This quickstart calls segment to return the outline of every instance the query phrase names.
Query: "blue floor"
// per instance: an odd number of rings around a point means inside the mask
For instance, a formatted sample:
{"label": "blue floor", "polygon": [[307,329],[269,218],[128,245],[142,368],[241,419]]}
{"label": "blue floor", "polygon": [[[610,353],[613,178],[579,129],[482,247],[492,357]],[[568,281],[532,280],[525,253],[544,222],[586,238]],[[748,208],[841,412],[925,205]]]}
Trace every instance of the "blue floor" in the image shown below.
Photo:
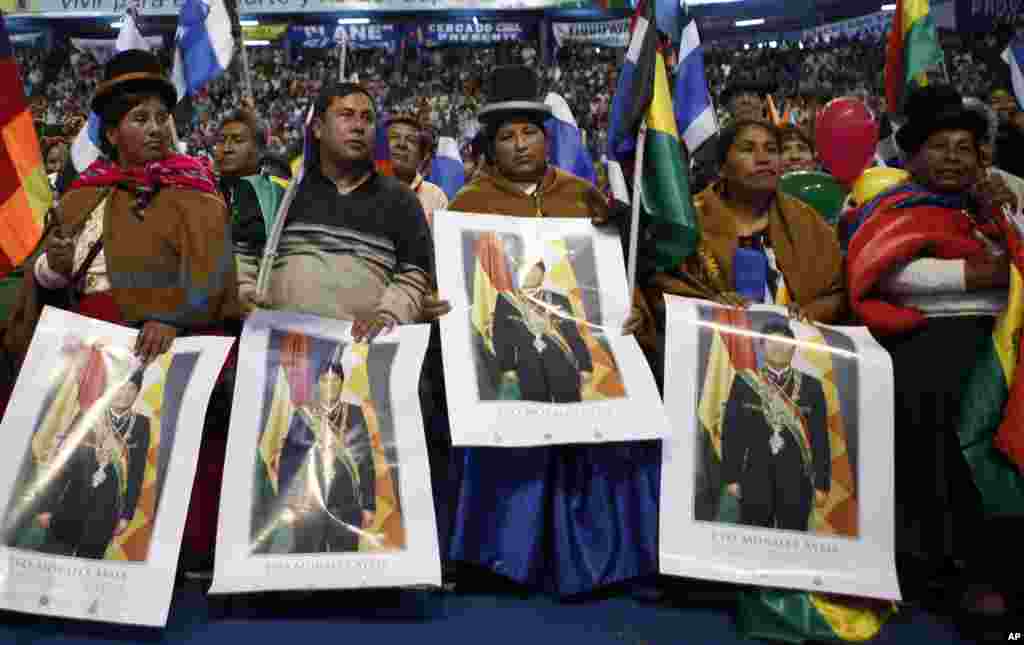
{"label": "blue floor", "polygon": [[[549,597],[396,590],[323,593],[304,595],[262,595],[207,598],[196,583],[186,583],[176,590],[166,630],[159,630],[40,618],[0,611],[0,643],[14,645],[152,643],[203,645],[314,645],[394,643],[413,645],[468,643],[475,645],[537,645],[548,642],[563,645],[650,645],[669,643],[729,645],[744,642],[736,634],[728,595],[711,596],[686,594],[685,587],[655,601],[621,594],[577,602],[560,602]],[[962,643],[949,621],[922,612],[904,610],[885,627],[875,644],[931,644]]]}

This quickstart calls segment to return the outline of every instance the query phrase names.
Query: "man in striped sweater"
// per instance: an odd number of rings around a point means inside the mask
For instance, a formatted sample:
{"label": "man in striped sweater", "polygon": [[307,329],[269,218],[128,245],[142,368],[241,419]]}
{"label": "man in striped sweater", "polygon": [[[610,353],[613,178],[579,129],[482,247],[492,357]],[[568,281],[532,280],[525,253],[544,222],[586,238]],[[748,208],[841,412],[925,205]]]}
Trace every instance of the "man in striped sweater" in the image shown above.
{"label": "man in striped sweater", "polygon": [[371,159],[377,113],[372,99],[363,87],[346,82],[325,86],[316,102],[311,128],[313,151],[306,160],[306,173],[287,213],[271,276],[267,303],[271,308],[315,314],[326,317],[355,321],[353,333],[357,340],[370,339],[393,325],[419,321],[423,313],[424,298],[430,291],[433,259],[427,222],[417,197],[396,179],[378,174]]}

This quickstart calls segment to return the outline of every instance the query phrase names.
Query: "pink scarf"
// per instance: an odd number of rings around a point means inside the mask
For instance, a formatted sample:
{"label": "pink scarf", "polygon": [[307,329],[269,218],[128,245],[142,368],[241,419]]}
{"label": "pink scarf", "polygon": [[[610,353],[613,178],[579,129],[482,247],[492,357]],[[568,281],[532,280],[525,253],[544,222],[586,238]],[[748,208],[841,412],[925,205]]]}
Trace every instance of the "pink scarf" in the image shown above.
{"label": "pink scarf", "polygon": [[72,184],[69,190],[87,187],[100,187],[126,184],[135,188],[138,210],[143,210],[159,189],[166,187],[180,188],[218,195],[218,189],[209,159],[173,154],[160,160],[152,162],[141,168],[124,169],[117,164],[101,157],[88,167]]}

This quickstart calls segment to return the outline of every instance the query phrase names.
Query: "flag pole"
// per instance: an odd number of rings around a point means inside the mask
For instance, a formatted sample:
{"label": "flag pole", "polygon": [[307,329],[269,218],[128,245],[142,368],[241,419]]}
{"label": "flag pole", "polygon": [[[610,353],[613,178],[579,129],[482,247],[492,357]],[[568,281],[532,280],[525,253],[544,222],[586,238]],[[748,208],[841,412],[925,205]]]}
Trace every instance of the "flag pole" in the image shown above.
{"label": "flag pole", "polygon": [[341,44],[340,43],[341,49],[339,56],[339,82],[346,82],[346,76],[347,58],[348,50],[348,37],[347,30],[341,30],[342,37]]}
{"label": "flag pole", "polygon": [[255,99],[253,92],[249,66],[243,31],[241,25],[238,4],[238,0],[227,0],[226,5],[230,12],[230,16],[232,23],[232,34],[239,49],[239,53],[242,70],[243,84],[245,96],[251,100]]}
{"label": "flag pole", "polygon": [[641,206],[641,185],[644,163],[644,152],[647,133],[647,122],[645,118],[641,124],[637,139],[637,143],[634,163],[630,229],[629,234],[629,245],[627,263],[628,291],[630,298],[633,298],[636,287],[636,271],[639,228],[639,218]]}

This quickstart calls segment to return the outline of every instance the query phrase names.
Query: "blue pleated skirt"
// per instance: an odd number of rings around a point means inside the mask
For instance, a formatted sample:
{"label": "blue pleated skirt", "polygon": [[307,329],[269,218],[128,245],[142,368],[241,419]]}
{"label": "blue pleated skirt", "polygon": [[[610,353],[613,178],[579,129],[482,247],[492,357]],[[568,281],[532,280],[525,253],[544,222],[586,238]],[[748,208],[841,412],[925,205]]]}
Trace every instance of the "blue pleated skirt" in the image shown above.
{"label": "blue pleated skirt", "polygon": [[514,449],[506,448],[471,448],[454,450],[455,469],[461,469],[449,552],[451,559],[481,565],[505,577],[564,596],[581,593],[633,578],[657,573],[658,506],[660,483],[661,446],[659,441]]}

